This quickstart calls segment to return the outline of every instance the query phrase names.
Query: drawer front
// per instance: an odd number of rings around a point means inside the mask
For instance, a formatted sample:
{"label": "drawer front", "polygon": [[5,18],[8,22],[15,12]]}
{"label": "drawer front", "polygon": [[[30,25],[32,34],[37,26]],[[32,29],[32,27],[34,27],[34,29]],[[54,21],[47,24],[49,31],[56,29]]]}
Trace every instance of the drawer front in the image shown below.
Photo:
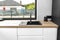
{"label": "drawer front", "polygon": [[18,40],[42,40],[44,38],[41,36],[18,36]]}
{"label": "drawer front", "polygon": [[57,40],[57,28],[44,28],[44,40]]}
{"label": "drawer front", "polygon": [[38,35],[39,36],[40,34],[40,37],[43,33],[41,32],[43,31],[42,28],[18,28],[18,35],[35,35],[33,36]]}

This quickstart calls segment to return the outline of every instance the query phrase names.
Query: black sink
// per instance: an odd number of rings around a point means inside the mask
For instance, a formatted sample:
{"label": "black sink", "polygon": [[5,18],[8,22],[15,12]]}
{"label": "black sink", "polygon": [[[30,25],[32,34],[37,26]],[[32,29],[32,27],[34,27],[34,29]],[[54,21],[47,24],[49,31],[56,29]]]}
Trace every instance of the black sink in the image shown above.
{"label": "black sink", "polygon": [[28,20],[27,25],[43,25],[39,22],[41,21],[29,21]]}

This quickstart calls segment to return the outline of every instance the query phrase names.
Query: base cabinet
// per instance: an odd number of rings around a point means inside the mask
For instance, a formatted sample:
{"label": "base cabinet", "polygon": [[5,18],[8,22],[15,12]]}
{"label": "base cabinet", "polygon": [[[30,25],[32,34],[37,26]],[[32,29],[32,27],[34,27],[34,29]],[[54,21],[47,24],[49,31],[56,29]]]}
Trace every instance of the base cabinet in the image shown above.
{"label": "base cabinet", "polygon": [[42,31],[43,33],[43,28],[18,28],[18,35],[22,36],[20,35],[26,36],[24,35],[29,36],[29,35],[32,36],[42,36],[43,35]]}
{"label": "base cabinet", "polygon": [[57,28],[0,28],[0,40],[18,40],[16,39],[21,40],[57,40]]}
{"label": "base cabinet", "polygon": [[57,28],[44,28],[44,37],[43,35],[44,39],[45,40],[57,40]]}
{"label": "base cabinet", "polygon": [[0,40],[17,40],[16,32],[16,28],[0,28]]}
{"label": "base cabinet", "polygon": [[[19,37],[18,35],[19,38],[17,39],[22,40],[57,40],[57,28],[21,28],[23,29],[19,28],[18,31],[18,32]],[[42,37],[41,38],[41,36],[42,36]]]}
{"label": "base cabinet", "polygon": [[42,36],[20,36],[19,35],[18,40],[42,40]]}

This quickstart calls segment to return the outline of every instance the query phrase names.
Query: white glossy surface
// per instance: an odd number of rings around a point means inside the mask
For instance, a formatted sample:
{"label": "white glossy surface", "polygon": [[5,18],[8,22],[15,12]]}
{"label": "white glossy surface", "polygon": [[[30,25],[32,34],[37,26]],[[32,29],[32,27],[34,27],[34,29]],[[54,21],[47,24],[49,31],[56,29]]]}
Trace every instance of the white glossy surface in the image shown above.
{"label": "white glossy surface", "polygon": [[57,28],[18,28],[18,31],[17,28],[0,28],[0,40],[17,40],[17,31],[18,33],[18,40],[57,40]]}
{"label": "white glossy surface", "polygon": [[28,35],[33,36],[42,36],[43,35],[42,31],[43,33],[43,28],[18,28],[18,35],[22,36],[20,35],[27,36],[27,35],[30,36]]}
{"label": "white glossy surface", "polygon": [[16,28],[0,28],[0,40],[17,40],[17,35],[16,37],[17,33]]}
{"label": "white glossy surface", "polygon": [[44,38],[41,36],[18,36],[18,40],[42,40]]}
{"label": "white glossy surface", "polygon": [[45,40],[57,40],[57,28],[44,28],[44,37],[43,35],[44,39]]}

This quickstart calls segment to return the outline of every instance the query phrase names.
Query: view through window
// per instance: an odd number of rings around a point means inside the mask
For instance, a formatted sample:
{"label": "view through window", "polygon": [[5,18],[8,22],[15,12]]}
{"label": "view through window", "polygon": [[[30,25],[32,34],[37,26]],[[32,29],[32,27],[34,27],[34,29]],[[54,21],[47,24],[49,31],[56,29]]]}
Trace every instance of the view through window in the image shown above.
{"label": "view through window", "polygon": [[23,19],[21,18],[25,19],[29,19],[30,18],[30,14],[31,14],[31,18],[34,18],[35,20],[36,16],[36,0],[1,0],[0,3],[0,18],[11,19],[11,18],[14,19],[18,18],[19,19]]}

